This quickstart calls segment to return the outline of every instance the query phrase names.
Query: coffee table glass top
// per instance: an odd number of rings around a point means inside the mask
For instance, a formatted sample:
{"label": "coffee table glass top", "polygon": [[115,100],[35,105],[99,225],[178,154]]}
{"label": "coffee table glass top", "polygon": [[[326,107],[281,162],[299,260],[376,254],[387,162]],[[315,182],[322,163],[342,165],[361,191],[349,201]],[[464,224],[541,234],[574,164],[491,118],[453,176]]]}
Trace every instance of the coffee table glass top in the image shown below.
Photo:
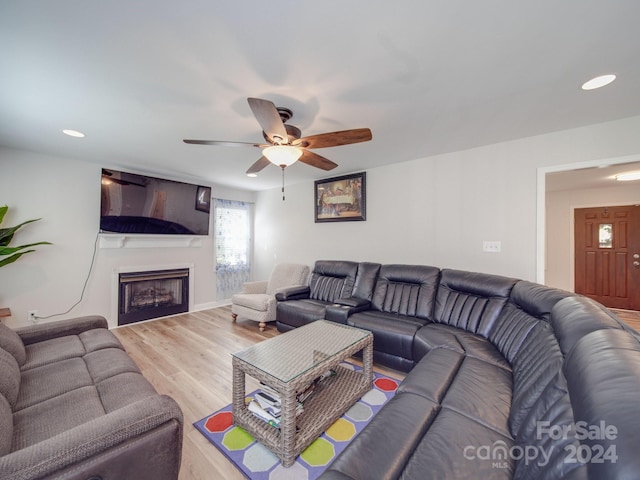
{"label": "coffee table glass top", "polygon": [[318,320],[262,342],[243,350],[232,354],[236,358],[243,361],[283,382],[288,382],[301,375],[368,336],[373,335],[369,331],[324,320]]}

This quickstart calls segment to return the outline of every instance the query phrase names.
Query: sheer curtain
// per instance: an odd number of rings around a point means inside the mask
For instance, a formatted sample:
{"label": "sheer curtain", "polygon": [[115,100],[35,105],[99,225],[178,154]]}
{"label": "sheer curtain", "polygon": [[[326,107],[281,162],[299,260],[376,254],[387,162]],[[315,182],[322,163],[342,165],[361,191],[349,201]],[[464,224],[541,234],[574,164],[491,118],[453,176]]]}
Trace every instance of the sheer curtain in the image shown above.
{"label": "sheer curtain", "polygon": [[214,199],[214,233],[215,265],[218,300],[228,299],[235,293],[241,290],[242,284],[250,279],[251,265],[251,204],[243,202],[220,199]]}

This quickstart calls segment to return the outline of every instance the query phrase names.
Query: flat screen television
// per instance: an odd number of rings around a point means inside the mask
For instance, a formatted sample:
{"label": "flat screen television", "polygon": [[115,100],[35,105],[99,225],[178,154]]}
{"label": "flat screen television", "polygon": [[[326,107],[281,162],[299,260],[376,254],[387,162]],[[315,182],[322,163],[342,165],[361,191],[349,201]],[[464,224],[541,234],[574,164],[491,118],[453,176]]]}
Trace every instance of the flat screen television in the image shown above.
{"label": "flat screen television", "polygon": [[211,188],[177,181],[103,168],[101,180],[101,208],[100,231],[106,233],[177,235],[208,235],[211,199]]}

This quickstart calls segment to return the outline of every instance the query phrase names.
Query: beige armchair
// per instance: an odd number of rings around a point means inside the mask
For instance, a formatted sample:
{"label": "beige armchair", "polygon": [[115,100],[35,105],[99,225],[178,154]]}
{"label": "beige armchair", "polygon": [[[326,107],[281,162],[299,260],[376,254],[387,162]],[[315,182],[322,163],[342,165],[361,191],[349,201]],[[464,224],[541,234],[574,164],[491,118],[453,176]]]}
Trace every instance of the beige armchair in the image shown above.
{"label": "beige armchair", "polygon": [[264,331],[267,322],[276,321],[276,302],[275,295],[278,291],[288,287],[307,284],[308,277],[310,270],[308,265],[283,263],[275,266],[268,281],[244,282],[242,291],[232,296],[232,317],[234,322],[238,316],[258,322],[260,331]]}

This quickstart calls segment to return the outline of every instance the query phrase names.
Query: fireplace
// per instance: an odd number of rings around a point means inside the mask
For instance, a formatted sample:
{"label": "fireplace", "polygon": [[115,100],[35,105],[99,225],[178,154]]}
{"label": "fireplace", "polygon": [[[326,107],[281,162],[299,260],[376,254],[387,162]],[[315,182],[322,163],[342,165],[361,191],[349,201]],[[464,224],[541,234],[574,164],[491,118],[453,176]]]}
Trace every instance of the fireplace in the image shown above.
{"label": "fireplace", "polygon": [[145,320],[181,313],[189,312],[189,276],[190,272],[188,268],[177,269],[119,273],[118,278],[118,325],[123,325]]}

